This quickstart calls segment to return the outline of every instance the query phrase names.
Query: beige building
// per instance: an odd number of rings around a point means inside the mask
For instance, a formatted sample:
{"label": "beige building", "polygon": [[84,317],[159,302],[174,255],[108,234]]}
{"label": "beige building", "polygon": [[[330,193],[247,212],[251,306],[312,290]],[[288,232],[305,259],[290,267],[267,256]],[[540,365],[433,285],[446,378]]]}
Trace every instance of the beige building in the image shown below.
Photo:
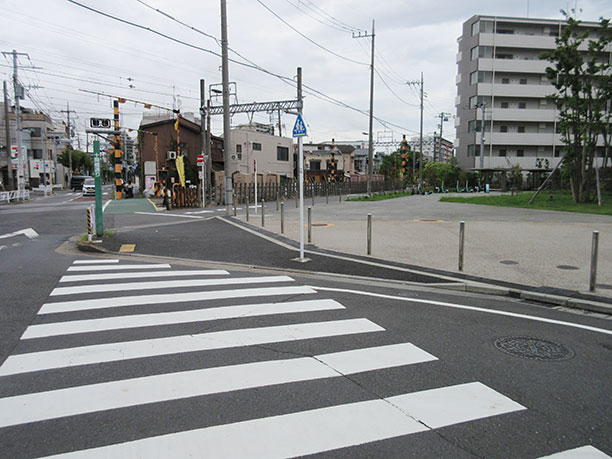
{"label": "beige building", "polygon": [[282,137],[269,134],[254,126],[244,125],[231,130],[231,142],[230,165],[229,170],[251,175],[254,171],[254,162],[256,161],[258,174],[276,174],[282,177],[292,178],[294,165],[293,158],[293,139]]}

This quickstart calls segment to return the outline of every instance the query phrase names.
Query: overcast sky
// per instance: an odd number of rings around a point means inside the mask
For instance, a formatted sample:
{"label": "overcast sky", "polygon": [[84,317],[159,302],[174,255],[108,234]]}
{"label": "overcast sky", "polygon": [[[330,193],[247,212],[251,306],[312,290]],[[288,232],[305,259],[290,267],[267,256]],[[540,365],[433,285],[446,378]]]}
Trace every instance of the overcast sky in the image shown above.
{"label": "overcast sky", "polygon": [[[454,113],[457,41],[463,22],[476,14],[559,19],[561,9],[573,8],[577,2],[549,0],[482,1],[430,0],[228,0],[229,46],[241,55],[230,53],[230,57],[242,62],[246,59],[272,73],[293,79],[298,66],[302,66],[304,84],[353,108],[367,112],[369,105],[369,84],[370,38],[353,38],[353,31],[369,32],[375,19],[376,70],[374,114],[381,120],[374,123],[375,139],[416,135],[419,128],[418,87],[405,84],[424,75],[426,98],[424,117],[424,133],[434,133],[440,120],[434,117],[441,112]],[[220,0],[77,0],[83,4],[209,51],[198,50],[85,9],[67,0],[0,0],[0,50],[28,53],[29,57],[19,56],[20,78],[23,84],[43,87],[29,90],[23,106],[49,111],[55,119],[65,118],[66,101],[75,112],[77,130],[83,132],[91,117],[113,117],[110,98],[84,93],[81,88],[172,108],[178,104],[182,112],[199,112],[199,79],[204,78],[208,84],[221,82],[220,48],[216,41],[169,19],[147,5],[209,35],[220,38]],[[362,133],[368,130],[367,115],[322,100],[306,89],[304,111],[311,141],[366,139]],[[295,85],[255,69],[230,63],[230,80],[237,82],[238,102],[285,100],[296,98]],[[612,17],[612,2],[608,0],[582,0],[577,3],[580,19],[592,21]],[[126,103],[121,106],[123,127],[138,128],[144,109],[142,104]],[[12,60],[6,57],[0,60],[2,79],[10,81],[12,74]],[[284,115],[282,121],[289,136],[295,119],[293,115]],[[213,118],[213,134],[222,135],[222,116]],[[445,138],[455,139],[452,119],[444,125]],[[246,115],[235,115],[232,125],[249,122]],[[270,122],[268,113],[255,114],[254,121]],[[299,35],[291,26],[317,44]],[[220,97],[212,105],[221,104]]]}

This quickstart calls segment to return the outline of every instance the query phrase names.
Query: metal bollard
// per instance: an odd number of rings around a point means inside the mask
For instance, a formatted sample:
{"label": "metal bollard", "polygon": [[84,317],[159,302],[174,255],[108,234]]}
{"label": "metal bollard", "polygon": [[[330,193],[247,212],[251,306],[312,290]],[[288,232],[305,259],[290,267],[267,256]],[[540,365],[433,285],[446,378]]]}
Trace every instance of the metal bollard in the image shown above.
{"label": "metal bollard", "polygon": [[248,193],[245,200],[246,222],[249,222],[249,202]]}
{"label": "metal bollard", "polygon": [[591,259],[590,278],[589,291],[594,292],[596,289],[597,265],[598,261],[598,249],[599,231],[593,231],[592,242]]}
{"label": "metal bollard", "polygon": [[277,188],[276,199],[276,211],[279,211],[280,193],[280,190],[278,189]]}
{"label": "metal bollard", "polygon": [[263,228],[265,225],[265,200],[262,199],[261,202],[262,207],[261,212],[261,222]]}
{"label": "metal bollard", "polygon": [[326,192],[326,204],[329,204],[329,186],[327,185],[325,186]]}
{"label": "metal bollard", "polygon": [[296,208],[298,208],[299,194],[299,190],[296,190],[295,200],[295,204]]}
{"label": "metal bollard", "polygon": [[308,207],[308,243],[311,243],[312,241],[312,209],[309,205]]}
{"label": "metal bollard", "polygon": [[312,205],[314,208],[315,202],[315,195],[314,186],[311,186],[311,191]]}
{"label": "metal bollard", "polygon": [[459,256],[458,267],[459,271],[463,271],[464,257],[464,241],[465,227],[465,223],[464,221],[460,221],[459,242]]}
{"label": "metal bollard", "polygon": [[371,255],[372,241],[372,214],[368,212],[367,219],[367,255]]}
{"label": "metal bollard", "polygon": [[284,234],[284,202],[281,202],[280,205],[280,228],[281,234]]}
{"label": "metal bollard", "polygon": [[343,202],[342,201],[342,191],[340,187],[338,185],[338,191],[339,203]]}
{"label": "metal bollard", "polygon": [[237,216],[236,199],[236,194],[233,194],[233,216],[235,217]]}

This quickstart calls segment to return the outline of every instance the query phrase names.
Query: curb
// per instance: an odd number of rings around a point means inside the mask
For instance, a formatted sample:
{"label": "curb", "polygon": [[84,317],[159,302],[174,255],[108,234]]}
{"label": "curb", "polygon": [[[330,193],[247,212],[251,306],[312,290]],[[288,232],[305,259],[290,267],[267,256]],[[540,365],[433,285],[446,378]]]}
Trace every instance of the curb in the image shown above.
{"label": "curb", "polygon": [[[403,282],[399,281],[391,282],[385,279],[368,278],[375,282],[383,282],[397,286],[399,284],[407,286],[416,285],[421,287],[488,295],[505,296],[545,304],[549,304],[587,311],[612,315],[612,307],[608,304],[562,296],[501,287],[483,284],[467,283],[446,284]],[[91,253],[98,253],[119,256],[134,256],[157,257],[153,255],[120,253],[112,251],[98,245],[86,242],[78,242],[77,249],[82,252]],[[284,271],[288,270],[280,268],[251,265],[242,265],[234,263],[226,263],[213,261],[180,259],[193,262],[213,263],[219,265],[231,265],[238,269],[254,269]],[[334,276],[346,280],[346,275],[326,272],[326,276]],[[291,270],[307,275],[318,274],[308,271]],[[356,276],[347,276],[353,278]]]}

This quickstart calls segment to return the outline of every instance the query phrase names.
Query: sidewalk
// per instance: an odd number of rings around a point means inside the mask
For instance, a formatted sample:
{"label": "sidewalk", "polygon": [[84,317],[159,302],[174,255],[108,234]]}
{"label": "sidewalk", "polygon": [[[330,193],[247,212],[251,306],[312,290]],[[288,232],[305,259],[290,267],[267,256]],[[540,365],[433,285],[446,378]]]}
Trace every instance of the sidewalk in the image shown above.
{"label": "sidewalk", "polygon": [[[338,202],[338,196],[330,196],[328,205],[323,198],[318,198],[312,210],[312,243],[320,248],[358,255],[366,255],[366,238],[367,214],[371,212],[373,221],[371,257],[458,273],[459,221],[465,221],[465,252],[463,273],[491,279],[536,287],[549,287],[589,293],[590,259],[592,231],[600,231],[597,285],[596,295],[612,297],[612,217],[608,216],[439,202],[439,195],[398,198],[375,202]],[[299,217],[294,200],[285,203],[285,237],[299,241]],[[266,203],[265,229],[280,235],[280,212],[276,212],[276,202]],[[255,215],[255,208],[251,206],[249,224],[261,228],[261,207]],[[245,221],[244,204],[238,208],[237,219]],[[306,198],[305,206],[312,206],[312,201]],[[308,234],[305,227],[305,243]]]}
{"label": "sidewalk", "polygon": [[150,200],[146,198],[129,198],[131,199],[111,200],[104,211],[104,215],[121,214],[130,214],[136,212],[156,212],[157,209],[154,203]]}

